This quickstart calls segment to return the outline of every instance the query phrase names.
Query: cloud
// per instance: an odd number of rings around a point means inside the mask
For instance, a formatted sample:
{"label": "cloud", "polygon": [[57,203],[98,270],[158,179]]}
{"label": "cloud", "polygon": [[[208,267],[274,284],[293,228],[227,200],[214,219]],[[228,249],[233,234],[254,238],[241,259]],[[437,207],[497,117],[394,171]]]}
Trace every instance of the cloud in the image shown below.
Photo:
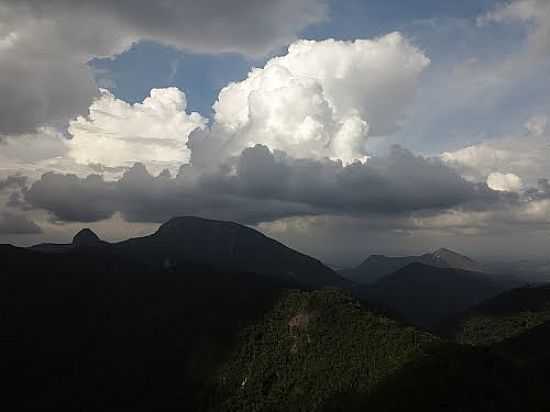
{"label": "cloud", "polygon": [[103,169],[104,174],[119,176],[121,171],[116,171],[97,165],[86,165],[77,163],[74,159],[69,156],[69,138],[52,128],[41,128],[35,133],[7,137],[0,141],[0,179],[17,174],[27,177],[29,182],[37,180],[45,173],[52,171],[63,173],[74,173],[80,176],[86,176],[99,167]]}
{"label": "cloud", "polygon": [[62,127],[78,114],[84,113],[98,93],[92,71],[86,64],[95,57],[112,57],[125,51],[133,44],[142,40],[153,41],[182,50],[211,53],[233,52],[256,56],[264,55],[293,41],[298,33],[310,24],[320,22],[327,16],[327,6],[323,0],[277,0],[266,3],[253,0],[241,0],[229,2],[221,0],[162,2],[120,0],[115,2],[108,0],[54,0],[43,2],[28,0],[16,1],[0,0],[0,95],[5,97],[0,101],[0,135],[16,135],[33,132],[37,127],[47,126]]}
{"label": "cloud", "polygon": [[528,45],[532,53],[543,56],[547,56],[550,49],[550,3],[546,0],[516,0],[499,4],[495,9],[486,14],[479,17],[477,22],[481,25],[488,24],[492,22],[500,23],[507,22],[520,22],[529,25]]}
{"label": "cloud", "polygon": [[466,147],[453,152],[445,152],[440,157],[451,166],[457,168],[461,174],[471,180],[485,180],[492,174],[510,173],[516,175],[529,185],[534,185],[540,177],[550,176],[550,165],[548,161],[550,157],[550,136],[547,132],[545,125],[546,116],[538,115],[529,119],[525,126],[526,133],[524,135],[495,138],[479,144]]}
{"label": "cloud", "polygon": [[50,172],[43,175],[39,181],[34,183],[31,188],[26,194],[26,200],[33,206],[52,211],[60,219],[68,221],[78,221],[85,222],[96,221],[108,218],[114,214],[117,196],[115,184],[105,181],[98,175],[90,175],[83,179],[73,175],[62,175]]}
{"label": "cloud", "polygon": [[17,189],[25,187],[28,180],[26,176],[18,175],[11,175],[6,178],[0,180],[0,191],[2,191],[8,189]]}
{"label": "cloud", "polygon": [[143,163],[152,173],[157,174],[167,169],[175,175],[181,165],[187,163],[190,158],[190,151],[187,145],[189,134],[196,129],[204,128],[207,120],[197,113],[186,113],[187,103],[185,93],[176,88],[152,89],[149,96],[141,103],[130,104],[114,97],[108,90],[102,90],[100,95],[91,105],[86,116],[80,116],[70,122],[66,137],[52,128],[42,128],[35,133],[8,137],[0,142],[0,177],[17,172],[36,179],[48,171],[55,171],[63,173],[74,173],[80,176],[84,176],[93,172],[113,177],[118,177],[136,162]]}
{"label": "cloud", "polygon": [[396,145],[387,156],[371,158],[366,164],[358,162],[345,166],[341,162],[328,160],[295,159],[281,152],[271,153],[266,146],[256,146],[244,150],[233,167],[223,168],[218,173],[201,177],[201,184],[213,192],[231,194],[251,198],[270,198],[307,204],[325,213],[342,214],[363,214],[367,213],[392,214],[408,213],[415,210],[438,209],[480,201],[492,202],[494,195],[486,186],[466,182],[460,176],[437,160],[417,156]]}
{"label": "cloud", "polygon": [[42,233],[42,229],[35,223],[27,218],[26,216],[17,214],[13,214],[6,212],[2,212],[0,215],[0,234],[37,234]]}
{"label": "cloud", "polygon": [[114,97],[109,91],[102,90],[102,96],[91,104],[88,117],[79,117],[70,123],[69,132],[73,138],[67,142],[69,149],[68,156],[81,164],[96,164],[111,168],[123,166],[128,167],[137,162],[143,163],[149,170],[156,174],[167,168],[175,174],[181,165],[188,162],[190,157],[187,141],[189,135],[193,130],[203,128],[207,120],[197,113],[186,113],[187,103],[185,94],[177,88],[166,88],[164,89],[152,89],[149,96],[141,103],[129,104]]}
{"label": "cloud", "polygon": [[[519,1],[503,0],[492,2],[496,4],[488,12],[484,9],[478,19],[478,25],[469,19],[437,18],[419,26],[415,23],[411,30],[415,30],[415,40],[428,50],[434,62],[428,75],[424,76],[419,86],[419,95],[406,124],[393,142],[405,144],[427,153],[455,150],[467,144],[474,144],[510,130],[532,113],[543,113],[549,111],[550,82],[547,81],[550,64],[550,3],[546,0],[527,0]],[[521,7],[527,11],[520,12]]]}
{"label": "cloud", "polygon": [[30,173],[30,169],[39,169],[44,163],[67,155],[67,149],[64,136],[52,128],[42,128],[35,133],[26,134],[15,137],[7,137],[0,141],[0,171],[20,169]]}
{"label": "cloud", "polygon": [[365,142],[368,135],[388,133],[399,127],[399,122],[415,93],[417,79],[430,61],[397,32],[374,40],[338,41],[299,41],[291,45],[287,54],[269,60],[264,68],[253,70],[244,81],[230,84],[222,90],[215,105],[215,117],[212,127],[206,128],[206,119],[196,113],[188,113],[185,93],[175,88],[155,89],[142,103],[128,104],[104,89],[87,110],[88,114],[71,121],[66,136],[49,127],[42,127],[37,132],[3,138],[0,156],[4,171],[0,170],[0,177],[18,172],[33,180],[50,171],[84,177],[91,173],[98,173],[110,180],[118,178],[136,162],[143,164],[154,176],[166,168],[174,175],[182,164],[192,159],[194,170],[205,169],[214,170],[233,156],[239,156],[243,149],[261,143],[297,158],[322,159],[326,157],[341,159],[347,164],[357,159],[364,160],[366,156]]}
{"label": "cloud", "polygon": [[396,146],[387,157],[371,158],[366,165],[358,162],[345,167],[340,161],[305,159],[296,159],[281,151],[271,152],[266,146],[258,146],[244,150],[240,156],[232,158],[214,172],[203,173],[190,166],[182,167],[179,175],[173,178],[166,174],[151,176],[143,165],[137,164],[116,181],[107,181],[95,174],[82,179],[74,175],[47,173],[26,192],[25,198],[33,207],[48,210],[60,220],[89,222],[107,218],[119,211],[129,221],[150,222],[161,222],[172,216],[190,214],[254,223],[276,220],[282,217],[326,214],[345,215],[379,214],[396,216],[418,211],[440,210],[460,206],[477,209],[502,201],[502,197],[483,184],[468,183],[440,161],[416,156]]}
{"label": "cloud", "polygon": [[392,33],[373,40],[338,41],[334,40],[316,41],[301,40],[290,45],[286,55],[270,59],[263,68],[253,69],[245,80],[229,84],[221,91],[215,104],[215,123],[207,130],[191,134],[192,162],[198,166],[207,166],[216,161],[237,155],[246,147],[262,144],[296,157],[319,159],[327,157],[340,159],[346,163],[366,157],[365,143],[368,135],[387,135],[398,129],[406,109],[414,97],[419,76],[430,63],[428,58],[399,33]]}
{"label": "cloud", "polygon": [[518,192],[522,189],[523,185],[521,178],[514,174],[510,173],[505,174],[503,173],[496,172],[490,174],[487,179],[487,184],[490,189],[497,191]]}
{"label": "cloud", "polygon": [[546,130],[548,123],[548,117],[543,115],[538,115],[540,116],[535,116],[528,120],[526,124],[526,128],[530,136],[538,137],[543,136]]}

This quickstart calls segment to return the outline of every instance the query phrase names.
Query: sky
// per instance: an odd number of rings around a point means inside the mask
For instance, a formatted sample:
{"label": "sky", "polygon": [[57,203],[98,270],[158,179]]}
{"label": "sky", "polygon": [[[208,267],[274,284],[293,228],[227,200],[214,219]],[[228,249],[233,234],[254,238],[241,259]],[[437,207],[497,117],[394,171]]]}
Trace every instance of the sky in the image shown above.
{"label": "sky", "polygon": [[377,0],[272,0],[138,1],[0,0],[0,243],[27,245],[46,241],[68,242],[81,227],[90,227],[106,240],[114,241],[150,233],[171,216],[192,215],[240,222],[333,265],[351,266],[371,254],[406,255],[447,247],[480,259],[535,259],[546,257],[550,228],[550,2],[546,0],[466,0],[462,2]]}

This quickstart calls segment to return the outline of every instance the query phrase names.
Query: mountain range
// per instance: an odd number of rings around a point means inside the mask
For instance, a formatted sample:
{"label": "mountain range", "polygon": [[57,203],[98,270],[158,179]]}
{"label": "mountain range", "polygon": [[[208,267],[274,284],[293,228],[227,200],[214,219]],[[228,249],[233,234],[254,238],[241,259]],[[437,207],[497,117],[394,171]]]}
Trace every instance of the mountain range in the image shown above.
{"label": "mountain range", "polygon": [[93,251],[102,248],[109,252],[140,263],[152,270],[167,269],[174,271],[185,271],[188,265],[206,265],[215,270],[247,272],[284,278],[304,286],[315,287],[337,286],[343,287],[350,283],[320,261],[298,252],[248,227],[236,223],[212,220],[188,216],[174,218],[165,223],[154,234],[111,244],[100,240],[98,236],[89,229],[84,229],[75,236],[71,244],[63,245],[42,244],[30,248],[37,251],[60,253],[86,249]]}
{"label": "mountain range", "polygon": [[432,267],[456,269],[473,272],[485,272],[486,268],[477,262],[465,256],[445,248],[441,248],[434,252],[416,256],[394,257],[389,257],[382,255],[371,255],[356,268],[341,271],[341,274],[347,278],[357,283],[364,284],[372,284],[385,276],[395,272],[402,268],[413,263],[417,263]]}
{"label": "mountain range", "polygon": [[[0,278],[2,365],[6,404],[11,400],[28,409],[136,410],[177,409],[200,411],[412,411],[507,411],[544,410],[550,401],[546,348],[550,341],[547,316],[550,295],[544,287],[518,288],[489,273],[445,266],[471,265],[470,260],[448,251],[431,254],[423,263],[411,262],[379,277],[376,282],[367,286],[345,279],[319,261],[291,249],[250,228],[238,224],[191,217],[173,218],[151,235],[115,243],[105,242],[87,228],[78,233],[70,244],[43,244],[28,248],[0,245],[3,267]],[[523,347],[532,348],[532,356],[526,356]]]}

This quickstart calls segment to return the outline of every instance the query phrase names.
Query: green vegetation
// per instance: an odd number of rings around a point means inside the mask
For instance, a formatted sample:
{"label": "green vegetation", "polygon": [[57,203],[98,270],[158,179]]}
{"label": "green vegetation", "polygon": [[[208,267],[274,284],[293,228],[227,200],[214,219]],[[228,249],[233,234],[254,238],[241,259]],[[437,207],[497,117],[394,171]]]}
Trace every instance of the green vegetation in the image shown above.
{"label": "green vegetation", "polygon": [[508,291],[473,308],[464,314],[444,324],[440,328],[444,334],[451,336],[458,342],[464,344],[489,346],[507,339],[518,336],[550,320],[550,287],[526,287]]}
{"label": "green vegetation", "polygon": [[462,329],[457,333],[456,337],[457,341],[464,344],[477,345],[491,345],[519,335],[550,320],[550,306],[547,311],[537,312],[523,312],[512,314],[505,316],[491,316],[483,315],[473,316],[465,320],[462,325]]}
{"label": "green vegetation", "polygon": [[372,311],[353,300],[347,293],[337,290],[324,290],[310,292],[288,291],[265,316],[263,320],[244,330],[236,350],[216,375],[218,399],[213,409],[231,412],[266,411],[346,411],[386,411],[401,412],[414,410],[433,411],[544,411],[548,401],[546,375],[543,370],[520,365],[490,348],[480,348],[452,343],[404,325]]}
{"label": "green vegetation", "polygon": [[346,293],[335,289],[309,292],[290,291],[260,323],[247,329],[242,336],[242,345],[231,361],[219,372],[220,388],[226,398],[222,409],[229,411],[266,411],[275,410],[298,411],[320,411],[329,400],[341,393],[367,394],[390,375],[422,354],[426,348],[439,340],[431,335],[400,324],[383,316],[365,310]]}

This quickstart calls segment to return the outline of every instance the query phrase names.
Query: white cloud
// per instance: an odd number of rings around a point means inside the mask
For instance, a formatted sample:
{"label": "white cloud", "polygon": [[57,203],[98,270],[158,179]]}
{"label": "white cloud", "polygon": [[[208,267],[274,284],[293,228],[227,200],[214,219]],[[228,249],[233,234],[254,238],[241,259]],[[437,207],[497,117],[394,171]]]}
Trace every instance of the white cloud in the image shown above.
{"label": "white cloud", "polygon": [[187,143],[189,134],[194,130],[205,126],[207,120],[198,114],[186,112],[187,103],[185,93],[176,88],[152,89],[150,95],[141,103],[130,104],[114,97],[110,92],[103,90],[100,96],[90,106],[88,116],[77,118],[70,122],[68,137],[51,128],[42,128],[35,133],[26,134],[15,137],[6,137],[0,144],[0,178],[17,173],[23,174],[35,180],[48,171],[55,171],[61,173],[73,173],[79,176],[85,176],[91,173],[101,173],[109,179],[120,177],[123,172],[137,162],[144,164],[151,173],[156,174],[167,168],[173,175],[177,173],[181,165],[189,162],[190,152]]}
{"label": "white cloud", "polygon": [[130,166],[137,162],[143,163],[150,171],[156,174],[165,168],[176,174],[181,165],[188,162],[191,154],[186,144],[189,135],[193,130],[204,127],[206,120],[196,112],[186,113],[187,103],[185,93],[176,88],[165,89],[152,89],[149,96],[141,103],[129,104],[116,98],[106,90],[102,90],[102,96],[91,104],[88,117],[79,117],[70,123],[69,132],[73,137],[68,142],[69,149],[68,156],[80,164],[98,164],[109,167]]}
{"label": "white cloud", "polygon": [[253,144],[264,144],[273,149],[282,150],[296,157],[313,158],[332,157],[348,163],[366,156],[365,144],[368,135],[386,135],[398,129],[406,108],[414,98],[418,79],[430,61],[423,53],[412,45],[398,32],[373,40],[337,41],[299,41],[290,45],[286,55],[269,60],[263,68],[253,69],[245,80],[230,84],[221,91],[215,106],[215,123],[209,131],[192,136],[193,162],[207,165],[217,157],[234,156]]}
{"label": "white cloud", "polygon": [[493,173],[501,173],[502,170],[519,176],[522,180],[531,185],[535,184],[539,178],[550,176],[550,137],[546,132],[546,116],[534,116],[525,123],[526,134],[518,136],[511,136],[498,139],[493,139],[479,144],[466,147],[453,152],[445,152],[441,156],[444,161],[460,170],[465,177],[471,180],[484,180]]}
{"label": "white cloud", "polygon": [[366,158],[365,143],[369,133],[389,133],[397,127],[407,105],[414,96],[417,78],[430,61],[397,32],[375,40],[337,41],[300,41],[291,45],[286,55],[269,60],[264,68],[253,70],[244,81],[230,84],[222,90],[215,105],[215,120],[212,128],[206,129],[207,120],[197,113],[188,113],[185,93],[175,88],[154,89],[142,103],[130,104],[117,98],[104,89],[89,107],[87,116],[80,116],[69,123],[68,139],[53,128],[43,128],[37,133],[4,138],[4,149],[0,155],[5,175],[21,172],[33,179],[50,170],[83,176],[93,171],[114,179],[136,162],[142,163],[155,175],[168,168],[173,174],[192,157],[194,165],[198,167],[204,162],[215,167],[229,157],[238,155],[246,148],[260,142],[276,150],[283,150],[295,157],[320,159],[325,157],[338,158],[346,163]]}
{"label": "white cloud", "polygon": [[79,168],[67,156],[68,149],[65,137],[53,128],[41,128],[35,133],[26,134],[15,137],[7,137],[0,141],[0,179],[16,173],[22,174],[34,180],[40,178],[40,176],[48,171],[52,171],[64,172],[69,171],[80,175],[90,172],[89,168]]}
{"label": "white cloud", "polygon": [[522,189],[523,185],[521,178],[514,174],[510,173],[506,173],[494,172],[489,175],[487,179],[487,186],[493,190],[499,191],[518,192]]}

